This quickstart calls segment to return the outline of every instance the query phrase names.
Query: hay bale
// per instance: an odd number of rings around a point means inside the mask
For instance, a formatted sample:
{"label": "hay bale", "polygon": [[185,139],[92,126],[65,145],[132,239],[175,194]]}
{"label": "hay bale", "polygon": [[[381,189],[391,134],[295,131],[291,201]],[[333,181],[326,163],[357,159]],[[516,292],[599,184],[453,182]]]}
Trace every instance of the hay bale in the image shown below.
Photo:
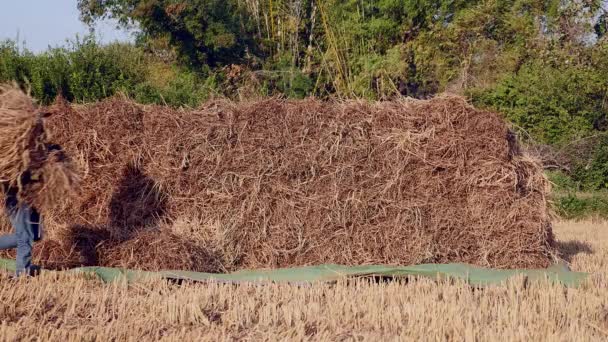
{"label": "hay bale", "polygon": [[[47,133],[45,129],[43,116],[31,97],[14,84],[0,84],[0,182],[11,187],[18,187],[20,199],[42,209],[50,209],[59,204],[65,203],[66,198],[73,193],[78,178],[67,157],[59,147],[50,145]],[[27,184],[23,181],[26,176],[29,178]]]}
{"label": "hay bale", "polygon": [[[227,235],[233,241],[230,250],[241,254],[225,259],[236,260],[225,268],[279,267],[325,263],[356,264],[414,264],[428,262],[461,262],[500,268],[548,266],[553,260],[554,246],[547,205],[548,184],[538,163],[523,153],[505,122],[497,114],[473,108],[462,98],[445,96],[426,101],[410,100],[371,103],[360,101],[337,102],[269,100],[241,103],[213,101],[196,110],[178,110],[157,106],[142,106],[117,98],[94,104],[63,109],[49,121],[60,144],[77,159],[85,172],[78,204],[56,213],[60,223],[87,226],[120,238],[120,252],[104,253],[98,261],[103,265],[128,265],[157,268],[161,260],[174,260],[161,266],[216,271],[216,265],[184,263],[179,260],[206,260],[164,248],[145,249],[150,240],[132,238],[177,217],[214,223],[215,232],[196,236]],[[191,253],[207,254],[214,249],[213,240],[193,239],[198,249],[184,249]],[[127,249],[145,256],[130,264]],[[136,208],[140,221],[117,208]],[[173,232],[183,241],[193,238]],[[136,189],[126,184],[141,184]]]}
{"label": "hay bale", "polygon": [[36,112],[36,108],[31,98],[15,85],[1,84],[0,89],[0,182],[7,183],[11,186],[19,186],[21,175],[31,165],[35,166],[41,164],[41,147],[45,138],[41,118]]}

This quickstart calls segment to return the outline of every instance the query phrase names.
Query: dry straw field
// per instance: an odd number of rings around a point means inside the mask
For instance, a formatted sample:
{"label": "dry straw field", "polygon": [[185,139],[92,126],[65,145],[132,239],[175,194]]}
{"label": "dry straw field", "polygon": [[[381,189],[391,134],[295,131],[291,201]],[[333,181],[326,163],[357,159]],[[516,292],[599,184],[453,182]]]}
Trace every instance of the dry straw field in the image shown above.
{"label": "dry straw field", "polygon": [[506,285],[477,290],[461,284],[436,283],[423,280],[408,283],[315,285],[308,287],[277,285],[260,286],[207,284],[170,284],[160,281],[141,284],[103,284],[95,280],[61,274],[47,274],[35,279],[10,281],[5,274],[0,276],[0,320],[0,340],[100,341],[115,340],[123,341],[158,340],[176,341],[197,340],[332,340],[349,341],[372,340],[412,340],[520,341],[537,340],[560,341],[605,341],[608,337],[608,223],[588,222],[558,223],[555,228],[560,248],[575,269],[594,273],[589,282],[579,289],[567,289],[546,284],[524,285],[520,279]]}

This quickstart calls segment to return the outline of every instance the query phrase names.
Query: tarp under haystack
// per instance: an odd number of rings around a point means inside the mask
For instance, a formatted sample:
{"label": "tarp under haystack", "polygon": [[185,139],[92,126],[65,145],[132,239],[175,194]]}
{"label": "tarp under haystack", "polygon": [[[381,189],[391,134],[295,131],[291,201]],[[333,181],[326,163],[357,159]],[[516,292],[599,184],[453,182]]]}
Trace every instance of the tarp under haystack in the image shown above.
{"label": "tarp under haystack", "polygon": [[[535,282],[542,284],[557,284],[569,287],[577,287],[585,283],[589,279],[589,274],[582,272],[572,272],[564,263],[559,263],[547,268],[539,269],[517,269],[501,270],[484,268],[463,264],[428,264],[405,266],[374,265],[352,266],[335,265],[331,264],[277,269],[265,270],[242,270],[232,273],[207,273],[177,270],[162,270],[158,272],[151,272],[121,268],[103,267],[83,267],[67,270],[67,272],[90,275],[96,277],[105,282],[123,281],[132,282],[148,281],[152,279],[165,279],[173,281],[184,281],[210,283],[237,284],[255,284],[262,285],[272,283],[280,283],[298,285],[310,285],[322,283],[332,283],[358,278],[377,279],[385,281],[396,280],[406,280],[424,278],[441,281],[459,281],[477,287],[506,284],[510,281],[520,281],[524,284]],[[15,264],[13,260],[0,259],[0,270],[15,272]]]}
{"label": "tarp under haystack", "polygon": [[216,272],[247,268],[298,266],[331,263],[350,265],[375,264],[411,264],[461,262],[496,268],[546,267],[553,262],[553,239],[546,200],[547,182],[538,163],[525,155],[505,122],[497,114],[473,108],[463,98],[446,96],[424,101],[406,99],[392,102],[325,102],[313,100],[293,101],[272,99],[237,104],[223,101],[210,102],[197,110],[177,110],[159,106],[143,106],[117,98],[85,106],[61,107],[49,122],[57,140],[79,163],[84,173],[80,199],[73,205],[46,218],[64,232],[46,241],[50,248],[61,249],[50,254],[65,265],[118,265],[155,270],[163,259],[162,268]]}

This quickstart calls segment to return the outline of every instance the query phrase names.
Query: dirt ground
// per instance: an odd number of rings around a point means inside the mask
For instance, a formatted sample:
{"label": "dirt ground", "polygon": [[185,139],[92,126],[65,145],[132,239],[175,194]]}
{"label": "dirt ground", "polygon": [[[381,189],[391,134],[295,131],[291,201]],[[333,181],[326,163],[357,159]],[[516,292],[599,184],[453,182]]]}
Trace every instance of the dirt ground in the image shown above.
{"label": "dirt ground", "polygon": [[561,249],[574,270],[592,272],[590,280],[579,289],[568,289],[547,284],[535,284],[525,287],[519,278],[506,285],[476,290],[462,284],[437,283],[422,280],[407,284],[395,282],[380,284],[361,283],[301,287],[283,285],[249,286],[188,284],[179,286],[160,281],[141,284],[103,284],[93,279],[62,274],[45,274],[37,278],[13,281],[4,274],[0,274],[0,341],[28,340],[61,341],[143,340],[148,339],[174,341],[203,340],[328,340],[352,341],[369,340],[454,340],[477,341],[493,340],[514,341],[540,340],[563,341],[605,341],[608,337],[608,222],[583,221],[557,223],[555,229]]}

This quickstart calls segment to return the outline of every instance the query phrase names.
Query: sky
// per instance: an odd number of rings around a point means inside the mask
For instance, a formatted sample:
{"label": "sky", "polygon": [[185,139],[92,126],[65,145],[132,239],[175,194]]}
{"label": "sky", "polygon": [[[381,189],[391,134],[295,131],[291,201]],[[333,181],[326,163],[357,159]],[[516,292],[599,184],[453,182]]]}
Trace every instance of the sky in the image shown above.
{"label": "sky", "polygon": [[[10,39],[14,40],[18,38],[19,42],[25,42],[25,47],[31,51],[38,52],[46,50],[49,46],[54,47],[65,45],[66,39],[74,39],[77,34],[81,37],[89,33],[88,27],[79,20],[79,13],[77,7],[77,0],[2,0],[2,6],[0,12],[0,40]],[[131,33],[116,28],[115,22],[104,22],[96,25],[96,34],[101,42],[128,41],[133,40]]]}

